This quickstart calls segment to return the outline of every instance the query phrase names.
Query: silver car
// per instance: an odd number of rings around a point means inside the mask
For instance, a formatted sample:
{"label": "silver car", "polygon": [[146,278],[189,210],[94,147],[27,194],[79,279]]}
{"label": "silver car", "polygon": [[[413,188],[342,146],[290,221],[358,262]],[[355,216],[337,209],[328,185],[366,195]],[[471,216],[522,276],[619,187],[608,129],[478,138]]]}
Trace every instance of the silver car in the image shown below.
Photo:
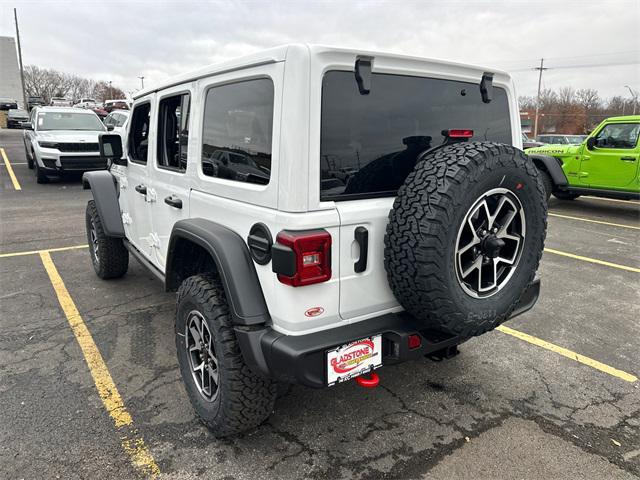
{"label": "silver car", "polygon": [[46,183],[51,176],[60,176],[63,172],[72,171],[80,172],[104,169],[108,166],[106,161],[100,158],[98,142],[99,134],[108,131],[99,118],[93,111],[66,107],[37,107],[32,110],[29,122],[24,124],[24,142],[28,167],[35,170],[36,178],[38,183]]}

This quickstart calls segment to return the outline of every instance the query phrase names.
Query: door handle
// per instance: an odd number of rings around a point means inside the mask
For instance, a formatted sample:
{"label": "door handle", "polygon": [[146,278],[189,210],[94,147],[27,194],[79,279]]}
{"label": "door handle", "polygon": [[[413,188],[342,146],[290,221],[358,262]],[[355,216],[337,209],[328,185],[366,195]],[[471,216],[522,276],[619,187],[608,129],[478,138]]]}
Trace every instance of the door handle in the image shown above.
{"label": "door handle", "polygon": [[355,229],[354,236],[355,240],[358,244],[360,249],[360,256],[358,260],[354,263],[354,270],[356,273],[360,273],[366,270],[367,263],[368,249],[368,230],[364,227],[360,226]]}
{"label": "door handle", "polygon": [[147,187],[144,185],[137,185],[135,188],[136,192],[140,193],[141,194],[146,195],[147,191]]}
{"label": "door handle", "polygon": [[636,161],[636,158],[632,156],[624,156],[626,157],[621,157],[620,160],[627,162],[632,162]]}
{"label": "door handle", "polygon": [[166,204],[171,206],[175,208],[181,209],[182,207],[182,200],[177,197],[170,195],[163,200]]}

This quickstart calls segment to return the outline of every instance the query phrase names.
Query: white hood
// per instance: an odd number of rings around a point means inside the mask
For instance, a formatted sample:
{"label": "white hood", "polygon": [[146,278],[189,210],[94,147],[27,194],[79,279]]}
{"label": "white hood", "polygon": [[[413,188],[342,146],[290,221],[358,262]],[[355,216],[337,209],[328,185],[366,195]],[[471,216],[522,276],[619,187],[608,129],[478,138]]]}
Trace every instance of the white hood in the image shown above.
{"label": "white hood", "polygon": [[78,131],[56,130],[49,131],[38,131],[36,136],[39,141],[63,142],[67,143],[70,142],[77,143],[75,142],[90,143],[98,143],[99,134],[104,132],[92,131]]}

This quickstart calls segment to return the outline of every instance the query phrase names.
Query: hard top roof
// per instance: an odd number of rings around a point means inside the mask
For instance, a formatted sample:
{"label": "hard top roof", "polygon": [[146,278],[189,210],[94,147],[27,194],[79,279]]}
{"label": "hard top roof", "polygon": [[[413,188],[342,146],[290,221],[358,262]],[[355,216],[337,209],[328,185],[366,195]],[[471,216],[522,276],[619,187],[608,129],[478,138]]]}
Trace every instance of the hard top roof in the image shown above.
{"label": "hard top roof", "polygon": [[238,70],[245,68],[284,61],[290,48],[306,49],[311,56],[329,52],[344,53],[350,53],[363,56],[392,58],[414,62],[421,62],[474,69],[479,72],[486,71],[500,74],[509,77],[508,73],[497,69],[436,59],[384,52],[371,51],[359,49],[307,44],[289,44],[271,48],[219,63],[206,66],[196,70],[171,77],[162,82],[139,91],[133,96],[134,100],[154,92],[212,75]]}

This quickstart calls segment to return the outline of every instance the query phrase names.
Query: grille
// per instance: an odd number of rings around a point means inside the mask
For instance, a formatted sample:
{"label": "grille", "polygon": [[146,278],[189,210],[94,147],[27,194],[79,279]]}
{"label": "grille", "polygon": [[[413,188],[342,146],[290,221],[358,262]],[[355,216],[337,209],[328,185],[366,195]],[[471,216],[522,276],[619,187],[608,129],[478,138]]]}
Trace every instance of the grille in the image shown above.
{"label": "grille", "polygon": [[98,143],[58,143],[57,146],[58,150],[62,152],[99,152],[99,147]]}
{"label": "grille", "polygon": [[106,160],[102,159],[98,156],[69,157],[61,156],[60,158],[60,162],[63,169],[74,170],[80,170],[103,169],[107,168],[107,164]]}

